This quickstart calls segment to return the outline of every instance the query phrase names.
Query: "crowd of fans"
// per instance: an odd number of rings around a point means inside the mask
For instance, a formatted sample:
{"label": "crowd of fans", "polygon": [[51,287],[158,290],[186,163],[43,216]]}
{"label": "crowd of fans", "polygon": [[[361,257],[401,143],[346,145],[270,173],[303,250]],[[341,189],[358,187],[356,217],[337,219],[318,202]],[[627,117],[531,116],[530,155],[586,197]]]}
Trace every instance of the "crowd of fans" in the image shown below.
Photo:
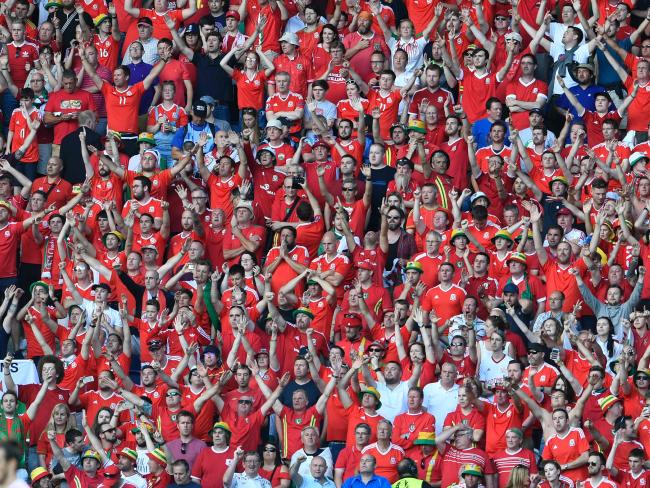
{"label": "crowd of fans", "polygon": [[4,128],[0,142],[0,351],[3,389],[0,416],[0,487],[67,487],[394,488],[645,488],[650,482],[650,279],[645,279],[650,253],[650,0],[248,0],[230,4],[223,0],[41,0],[5,0],[0,6],[0,104]]}

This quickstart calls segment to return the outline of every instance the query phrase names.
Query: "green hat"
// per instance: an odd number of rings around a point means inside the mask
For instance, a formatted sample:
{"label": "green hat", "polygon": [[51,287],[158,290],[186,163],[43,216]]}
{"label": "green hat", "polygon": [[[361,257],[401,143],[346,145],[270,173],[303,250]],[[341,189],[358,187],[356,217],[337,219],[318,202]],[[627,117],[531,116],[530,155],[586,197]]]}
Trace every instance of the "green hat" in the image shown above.
{"label": "green hat", "polygon": [[111,234],[118,238],[119,242],[121,243],[125,241],[125,237],[121,232],[114,230],[115,231],[110,231],[103,235],[101,239],[105,247],[106,243],[106,238]]}
{"label": "green hat", "polygon": [[214,430],[218,428],[223,430],[231,434],[232,434],[232,431],[228,423],[221,421],[220,421],[213,424],[212,430]]}
{"label": "green hat", "polygon": [[414,442],[414,445],[436,445],[436,437],[435,432],[418,432],[418,436]]}
{"label": "green hat", "polygon": [[552,178],[549,183],[549,189],[552,187],[553,183],[557,181],[562,183],[567,187],[569,187],[569,183],[566,177],[564,176],[559,175]]}
{"label": "green hat", "polygon": [[99,15],[93,19],[94,25],[97,27],[103,22],[107,20],[111,20],[109,16],[106,14],[101,14]]}
{"label": "green hat", "polygon": [[45,288],[47,290],[49,290],[49,286],[48,284],[44,282],[39,280],[40,281],[36,281],[31,284],[29,289],[30,293],[31,294],[36,286],[41,286]]}
{"label": "green hat", "polygon": [[361,390],[358,394],[358,398],[361,403],[362,399],[365,394],[370,394],[374,396],[376,398],[377,402],[376,408],[377,410],[381,408],[381,400],[380,402],[381,395],[377,389],[373,387],[366,386],[365,388],[361,389]]}
{"label": "green hat", "polygon": [[132,460],[132,461],[137,462],[138,457],[138,453],[133,449],[124,447],[119,453],[119,456],[123,456],[127,457]]}
{"label": "green hat", "polygon": [[166,467],[168,463],[167,458],[165,453],[162,449],[158,448],[157,448],[152,451],[148,452],[147,455],[149,458],[163,467]]}
{"label": "green hat", "polygon": [[408,130],[424,134],[426,134],[426,127],[424,121],[423,121],[419,119],[413,119],[409,122],[408,126]]}
{"label": "green hat", "polygon": [[424,272],[423,267],[421,262],[415,261],[408,261],[405,270],[414,270],[420,272],[418,273],[422,273]]}
{"label": "green hat", "polygon": [[138,139],[138,143],[143,142],[151,144],[155,146],[156,142],[152,133],[147,132],[143,132],[139,134]]}
{"label": "green hat", "polygon": [[294,320],[296,319],[299,314],[303,314],[307,316],[311,319],[315,318],[313,313],[309,308],[305,307],[301,307],[293,311],[293,316]]}
{"label": "green hat", "polygon": [[82,460],[86,458],[89,458],[94,459],[99,463],[101,464],[101,458],[99,454],[95,451],[94,450],[88,449],[83,454],[81,458]]}
{"label": "green hat", "polygon": [[59,8],[62,6],[62,2],[59,0],[49,0],[46,4],[45,6],[46,10],[52,7],[56,7]]}
{"label": "green hat", "polygon": [[497,238],[502,238],[510,242],[511,244],[514,243],[511,233],[506,230],[500,230],[495,233],[495,235],[490,240],[494,243]]}
{"label": "green hat", "polygon": [[465,464],[462,471],[460,476],[468,475],[472,475],[480,477],[484,477],[483,476],[482,470],[480,466],[475,464]]}
{"label": "green hat", "polygon": [[453,244],[453,241],[458,237],[463,237],[467,238],[467,237],[465,233],[462,229],[453,229],[451,235],[450,240],[450,244]]}

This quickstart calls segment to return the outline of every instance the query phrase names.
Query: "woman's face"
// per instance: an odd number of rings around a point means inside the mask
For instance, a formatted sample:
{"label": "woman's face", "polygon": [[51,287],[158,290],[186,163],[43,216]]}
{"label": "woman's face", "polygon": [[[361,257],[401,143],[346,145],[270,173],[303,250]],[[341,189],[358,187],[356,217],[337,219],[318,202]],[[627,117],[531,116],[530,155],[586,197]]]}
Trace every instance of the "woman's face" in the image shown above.
{"label": "woman's face", "polygon": [[544,322],[543,327],[544,331],[548,337],[554,337],[557,332],[557,327],[555,322],[550,320],[548,320]]}
{"label": "woman's face", "polygon": [[559,472],[557,468],[554,464],[550,463],[549,463],[544,466],[544,474],[546,478],[547,481],[554,481],[558,478],[559,474]]}
{"label": "woman's face", "polygon": [[401,202],[399,198],[395,195],[392,195],[388,197],[387,202],[389,207],[393,206],[396,207],[401,207]]}
{"label": "woman's face", "polygon": [[255,126],[256,118],[254,115],[248,114],[244,114],[242,118],[243,123],[246,129],[247,128],[254,128]]}
{"label": "woman's face", "polygon": [[63,408],[56,408],[53,414],[53,418],[55,425],[65,425],[68,419],[67,411]]}
{"label": "woman's face", "polygon": [[332,42],[336,37],[336,35],[332,30],[328,28],[324,28],[322,32],[323,37],[323,41],[328,44]]}
{"label": "woman's face", "polygon": [[250,53],[246,56],[245,61],[245,67],[248,69],[256,69],[258,64],[257,57],[251,53]]}
{"label": "woman's face", "polygon": [[246,254],[241,257],[240,262],[240,263],[246,272],[252,270],[255,264],[253,258],[249,255]]}
{"label": "woman's face", "polygon": [[407,21],[402,21],[399,28],[400,34],[403,39],[408,39],[412,37],[413,33],[413,27],[411,23]]}
{"label": "woman's face", "polygon": [[604,336],[608,334],[610,329],[609,324],[606,320],[600,318],[597,322],[596,326],[597,334],[600,336]]}
{"label": "woman's face", "polygon": [[351,99],[359,97],[359,90],[355,83],[353,84],[349,83],[351,84],[346,84],[346,93],[347,97]]}

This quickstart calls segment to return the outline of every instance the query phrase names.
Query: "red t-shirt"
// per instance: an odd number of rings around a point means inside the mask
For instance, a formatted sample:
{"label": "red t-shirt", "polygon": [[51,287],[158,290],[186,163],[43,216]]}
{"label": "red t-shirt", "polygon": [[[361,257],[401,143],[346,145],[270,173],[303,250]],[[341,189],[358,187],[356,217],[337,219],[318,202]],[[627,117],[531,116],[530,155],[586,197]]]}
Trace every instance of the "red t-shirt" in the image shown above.
{"label": "red t-shirt", "polygon": [[[69,93],[62,89],[49,94],[48,102],[45,107],[45,112],[66,114],[73,113],[79,113],[86,110],[97,111],[96,105],[90,93],[84,90],[77,90],[72,93]],[[64,137],[78,128],[78,123],[77,119],[71,119],[62,121],[54,125],[54,144],[60,144]]]}
{"label": "red t-shirt", "polygon": [[109,130],[120,132],[138,134],[138,118],[140,101],[145,91],[143,83],[139,82],[122,90],[117,89],[116,87],[108,83],[104,82],[102,86],[101,91],[105,99],[108,123]]}

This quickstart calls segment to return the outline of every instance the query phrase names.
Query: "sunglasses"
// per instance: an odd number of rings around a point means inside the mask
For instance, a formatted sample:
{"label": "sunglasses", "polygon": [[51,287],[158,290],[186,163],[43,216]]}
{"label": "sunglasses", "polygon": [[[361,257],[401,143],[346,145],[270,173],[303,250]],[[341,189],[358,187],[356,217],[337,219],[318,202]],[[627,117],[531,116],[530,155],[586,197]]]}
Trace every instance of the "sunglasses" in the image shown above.
{"label": "sunglasses", "polygon": [[635,380],[640,381],[648,381],[650,378],[648,376],[644,375],[638,375],[634,377]]}
{"label": "sunglasses", "polygon": [[588,462],[589,467],[590,466],[594,466],[593,467],[599,466],[599,463],[595,462]]}
{"label": "sunglasses", "polygon": [[240,404],[251,404],[254,403],[250,400],[241,399],[237,402]]}
{"label": "sunglasses", "polygon": [[265,447],[264,452],[277,452],[277,449],[275,448],[266,448]]}
{"label": "sunglasses", "polygon": [[102,432],[104,434],[112,432],[115,432],[116,430],[116,428],[113,428],[105,430]]}
{"label": "sunglasses", "polygon": [[180,396],[180,393],[178,392],[170,392],[165,395],[168,397]]}

